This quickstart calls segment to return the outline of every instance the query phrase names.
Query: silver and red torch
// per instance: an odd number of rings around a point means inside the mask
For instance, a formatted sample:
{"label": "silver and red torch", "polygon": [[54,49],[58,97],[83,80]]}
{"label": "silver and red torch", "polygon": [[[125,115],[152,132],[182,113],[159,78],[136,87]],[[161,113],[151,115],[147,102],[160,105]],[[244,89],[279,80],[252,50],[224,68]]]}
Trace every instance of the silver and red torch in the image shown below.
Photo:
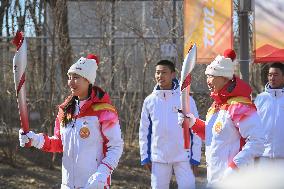
{"label": "silver and red torch", "polygon": [[[186,115],[186,114],[190,113],[190,90],[191,76],[190,74],[194,67],[196,63],[197,49],[195,44],[193,45],[192,45],[184,59],[182,67],[181,76],[181,81],[180,79],[181,85],[181,98],[180,96],[181,104],[181,109],[182,113]],[[183,128],[184,146],[185,150],[190,148],[190,142],[189,123],[189,119],[184,119],[183,123],[182,124]]]}
{"label": "silver and red torch", "polygon": [[[26,134],[29,130],[29,123],[27,105],[26,100],[25,79],[25,72],[27,64],[27,48],[26,41],[24,37],[24,33],[19,31],[18,31],[15,36],[13,40],[13,44],[16,46],[17,50],[13,59],[13,66],[14,80],[17,99],[19,111],[21,126],[22,129]],[[27,145],[26,143],[26,147],[30,146],[29,142]]]}

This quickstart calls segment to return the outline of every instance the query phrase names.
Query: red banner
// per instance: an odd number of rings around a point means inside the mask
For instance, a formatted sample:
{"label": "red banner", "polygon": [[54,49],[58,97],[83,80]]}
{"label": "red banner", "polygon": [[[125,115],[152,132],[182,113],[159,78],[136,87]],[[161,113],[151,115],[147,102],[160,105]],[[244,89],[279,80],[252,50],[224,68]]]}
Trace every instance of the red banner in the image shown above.
{"label": "red banner", "polygon": [[267,1],[261,0],[255,0],[255,33],[254,38],[255,36],[254,45],[254,63],[264,63],[278,61],[284,61],[284,39],[283,35],[284,27],[284,14],[283,12],[284,8],[284,4],[283,0],[271,0]]}

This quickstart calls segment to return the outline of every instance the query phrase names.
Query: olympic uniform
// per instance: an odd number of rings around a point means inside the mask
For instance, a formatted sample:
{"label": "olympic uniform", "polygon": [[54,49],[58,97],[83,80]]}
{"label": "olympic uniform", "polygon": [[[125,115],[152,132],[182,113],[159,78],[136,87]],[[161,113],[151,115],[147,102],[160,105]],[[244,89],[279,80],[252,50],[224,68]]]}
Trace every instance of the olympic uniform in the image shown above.
{"label": "olympic uniform", "polygon": [[206,149],[207,175],[208,185],[211,186],[219,183],[228,176],[228,170],[251,166],[250,165],[254,162],[254,158],[259,156],[263,153],[264,147],[264,142],[263,131],[260,119],[257,113],[256,108],[250,99],[251,88],[239,78],[235,77],[235,82],[230,82],[217,94],[212,94],[211,96],[214,100],[214,102],[208,111],[205,122],[199,119],[195,123],[192,128],[193,132],[195,132],[205,141]]}
{"label": "olympic uniform", "polygon": [[255,100],[255,104],[257,108],[259,116],[260,115],[265,136],[265,149],[260,160],[263,161],[267,160],[270,161],[282,162],[284,165],[284,136],[283,138],[284,130],[284,88],[280,89],[271,89],[268,83],[265,87],[265,91],[258,95]]}
{"label": "olympic uniform", "polygon": [[[196,165],[200,165],[201,149],[201,139],[197,136],[191,133],[191,146],[190,151],[186,151],[183,146],[183,133],[182,129],[178,124],[178,116],[177,111],[180,107],[180,89],[177,80],[173,80],[173,90],[160,90],[158,85],[155,87],[153,92],[144,100],[141,116],[139,134],[139,139],[141,159],[141,164],[152,163],[151,184],[153,188],[160,188],[164,189],[169,187],[170,179],[172,175],[172,171],[174,171],[179,188],[195,188],[195,179],[191,169],[190,164]],[[191,112],[196,116],[198,116],[197,109],[194,100],[190,96],[190,102]]]}
{"label": "olympic uniform", "polygon": [[62,124],[63,114],[63,109],[70,100],[70,96],[63,104],[59,106],[59,111],[55,125],[54,136],[50,137],[44,134],[39,134],[41,138],[40,143],[35,147],[47,152],[63,152],[62,163],[62,181],[61,188],[66,189],[83,188],[95,172],[101,181],[106,183],[105,187],[109,188],[110,182],[110,176],[112,172],[117,166],[123,150],[123,141],[121,137],[121,132],[116,109],[111,104],[108,94],[96,86],[89,99],[76,105],[75,116],[71,118],[72,121],[66,125]]}

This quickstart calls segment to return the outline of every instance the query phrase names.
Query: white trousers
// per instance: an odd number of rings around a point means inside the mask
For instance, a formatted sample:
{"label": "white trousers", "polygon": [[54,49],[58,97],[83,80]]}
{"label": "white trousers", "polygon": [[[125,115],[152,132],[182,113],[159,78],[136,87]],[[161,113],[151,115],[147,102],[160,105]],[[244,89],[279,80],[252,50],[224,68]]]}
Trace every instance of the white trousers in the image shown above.
{"label": "white trousers", "polygon": [[195,189],[195,178],[193,173],[189,162],[183,162],[169,163],[164,163],[152,162],[151,183],[151,185],[152,189],[169,189],[170,179],[171,181],[172,173],[174,172],[177,181],[178,187],[178,189]]}

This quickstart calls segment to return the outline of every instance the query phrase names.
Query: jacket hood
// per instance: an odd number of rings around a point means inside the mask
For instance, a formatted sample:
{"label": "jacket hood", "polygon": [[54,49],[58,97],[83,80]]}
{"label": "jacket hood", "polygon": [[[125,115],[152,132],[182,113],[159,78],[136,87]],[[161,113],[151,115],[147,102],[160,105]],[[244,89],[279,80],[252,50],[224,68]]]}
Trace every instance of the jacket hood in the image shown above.
{"label": "jacket hood", "polygon": [[245,97],[250,99],[250,97],[252,90],[250,86],[244,81],[242,80],[238,77],[234,76],[233,79],[228,82],[219,92],[215,93],[211,93],[211,96],[217,104],[222,104],[226,102],[227,102],[228,99],[232,97],[239,97],[237,96]]}
{"label": "jacket hood", "polygon": [[265,92],[267,92],[275,96],[280,96],[284,95],[284,87],[281,89],[272,89],[269,84],[268,82],[265,86]]}

